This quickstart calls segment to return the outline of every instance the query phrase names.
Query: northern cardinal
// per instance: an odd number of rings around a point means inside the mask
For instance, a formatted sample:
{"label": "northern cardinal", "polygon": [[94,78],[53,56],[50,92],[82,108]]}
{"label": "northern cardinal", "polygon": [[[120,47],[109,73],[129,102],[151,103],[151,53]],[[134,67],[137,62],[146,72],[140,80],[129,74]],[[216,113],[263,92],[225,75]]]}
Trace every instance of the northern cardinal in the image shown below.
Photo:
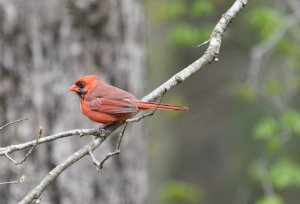
{"label": "northern cardinal", "polygon": [[104,125],[108,125],[113,123],[119,121],[127,119],[130,115],[137,112],[141,110],[152,109],[179,110],[188,110],[188,108],[186,107],[167,104],[160,104],[152,102],[143,102],[131,94],[123,90],[116,87],[110,85],[99,80],[96,75],[86,75],[88,76],[83,76],[76,80],[74,84],[70,87],[70,91],[77,93],[80,98],[80,105],[82,113],[86,116],[91,120],[95,122],[100,123]]}

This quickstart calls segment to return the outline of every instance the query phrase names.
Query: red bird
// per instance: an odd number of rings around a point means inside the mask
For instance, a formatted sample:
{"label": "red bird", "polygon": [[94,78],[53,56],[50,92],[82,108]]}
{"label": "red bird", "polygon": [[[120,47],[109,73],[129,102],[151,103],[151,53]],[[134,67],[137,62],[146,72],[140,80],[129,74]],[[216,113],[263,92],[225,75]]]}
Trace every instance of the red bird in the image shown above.
{"label": "red bird", "polygon": [[157,109],[174,110],[188,110],[188,108],[186,107],[167,104],[160,104],[152,102],[143,102],[131,94],[123,90],[105,83],[99,80],[96,75],[86,75],[88,76],[83,76],[76,80],[74,84],[70,87],[70,91],[77,93],[80,98],[80,105],[82,113],[86,116],[92,121],[106,125],[111,124],[118,121],[124,120],[132,114],[137,112],[141,110],[152,109],[159,108]]}

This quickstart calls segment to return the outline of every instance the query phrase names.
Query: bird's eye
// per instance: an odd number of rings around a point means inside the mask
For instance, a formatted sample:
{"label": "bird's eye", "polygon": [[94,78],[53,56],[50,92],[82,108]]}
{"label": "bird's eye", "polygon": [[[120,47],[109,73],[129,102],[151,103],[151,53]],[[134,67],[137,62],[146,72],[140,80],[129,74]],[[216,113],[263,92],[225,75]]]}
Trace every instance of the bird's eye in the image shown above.
{"label": "bird's eye", "polygon": [[84,89],[86,85],[84,82],[78,81],[80,82],[76,82],[75,85],[80,89]]}

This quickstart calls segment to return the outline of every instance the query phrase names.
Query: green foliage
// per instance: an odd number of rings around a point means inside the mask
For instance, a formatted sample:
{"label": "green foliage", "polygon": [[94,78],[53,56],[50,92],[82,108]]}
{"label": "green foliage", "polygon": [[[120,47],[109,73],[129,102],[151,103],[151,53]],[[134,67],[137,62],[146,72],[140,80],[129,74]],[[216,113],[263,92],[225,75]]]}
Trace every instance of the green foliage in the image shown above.
{"label": "green foliage", "polygon": [[293,42],[290,39],[284,38],[282,39],[277,43],[276,48],[277,51],[284,54],[284,53],[289,54],[287,53],[291,53],[291,50],[294,46]]}
{"label": "green foliage", "polygon": [[159,24],[166,22],[176,19],[182,16],[186,13],[186,6],[183,0],[165,0],[163,2],[162,0],[159,4],[155,4],[155,7],[154,12],[152,17],[156,23],[161,23]]}
{"label": "green foliage", "polygon": [[274,195],[265,196],[259,199],[256,203],[257,204],[284,204],[284,203],[283,199],[279,196],[274,194]]}
{"label": "green foliage", "polygon": [[269,117],[265,119],[264,119],[260,122],[257,125],[254,130],[254,137],[257,139],[261,139],[265,141],[266,146],[267,150],[271,151],[271,152],[275,150],[279,147],[279,137],[278,139],[279,129],[278,122],[274,119],[270,117]]}
{"label": "green foliage", "polygon": [[298,111],[292,110],[288,110],[290,111],[286,111],[281,117],[281,121],[282,127],[286,129],[291,131],[297,135],[300,135],[300,115]]}
{"label": "green foliage", "polygon": [[283,18],[281,14],[277,11],[271,8],[267,7],[259,7],[252,10],[249,15],[249,21],[251,26],[258,31],[259,37],[263,38],[261,39],[265,39],[267,38],[275,31],[282,21]]}
{"label": "green foliage", "polygon": [[[167,23],[170,21],[176,20],[180,18],[182,18],[182,16],[186,16],[199,19],[199,17],[200,17],[211,14],[215,11],[215,7],[213,3],[209,0],[196,0],[190,3],[186,1],[182,0],[163,0],[158,3],[154,3],[153,6],[153,13],[150,14],[153,16],[151,16],[153,20],[157,23]],[[146,4],[150,4],[149,0],[148,2],[147,0]]]}
{"label": "green foliage", "polygon": [[266,149],[271,152],[273,152],[277,150],[280,146],[280,141],[278,137],[274,138],[271,138],[267,140],[266,141]]}
{"label": "green foliage", "polygon": [[[290,106],[291,98],[299,91],[300,85],[300,79],[299,74],[300,66],[300,44],[298,34],[300,31],[300,26],[293,26],[283,33],[275,47],[266,47],[271,49],[267,51],[262,59],[261,67],[258,82],[254,88],[245,83],[236,84],[233,88],[233,94],[243,100],[250,103],[254,103],[262,109],[267,106],[262,106],[262,102],[271,106],[254,116],[257,117],[262,116],[264,112],[275,111],[271,114],[265,115],[253,128],[253,137],[264,144],[264,146],[256,146],[255,150],[262,147],[253,155],[262,154],[249,163],[255,164],[251,168],[255,180],[257,180],[260,186],[264,182],[270,182],[275,188],[276,194],[266,195],[257,200],[256,204],[283,204],[284,200],[279,190],[300,185],[299,166],[295,163],[288,160],[279,160],[278,155],[284,154],[291,144],[296,137],[291,137],[300,135],[300,113],[295,110],[291,110]],[[212,26],[206,21],[215,13],[215,5],[220,6],[220,1],[202,0],[162,0],[155,3],[154,16],[157,22],[164,25],[169,30],[167,42],[176,46],[194,46],[208,39],[212,30]],[[259,40],[263,41],[271,37],[278,28],[283,25],[286,16],[292,15],[291,10],[286,7],[282,8],[271,1],[264,1],[264,6],[258,2],[252,4],[252,9],[243,14],[245,14],[249,23],[242,26],[248,32],[247,25],[250,25],[250,33],[246,33],[246,36],[252,36],[247,40],[247,45],[254,46],[253,41]],[[192,197],[192,195],[200,195],[191,190],[188,184],[177,182],[171,182],[164,187],[163,196],[165,203],[198,203]],[[174,117],[170,114],[179,114],[182,112],[167,112],[168,116]],[[244,35],[238,37],[246,39]],[[176,100],[173,104],[180,104]],[[273,100],[279,100],[281,104]],[[288,144],[284,142],[291,140]],[[292,148],[296,147],[292,143]]]}
{"label": "green foliage", "polygon": [[[279,138],[280,132],[285,131],[293,132],[294,134],[299,135],[300,135],[300,113],[294,110],[287,110],[280,116],[278,120],[274,118],[270,117],[268,117],[259,122],[254,129],[254,136],[256,139],[260,139],[265,141],[267,149],[271,151],[273,151],[277,149],[280,145]],[[274,93],[272,89],[271,91],[273,93]]]}
{"label": "green foliage", "polygon": [[287,187],[294,186],[300,186],[300,167],[295,163],[291,161],[287,160],[283,160],[276,163],[276,164],[271,167],[270,174],[272,181],[275,187],[279,189],[283,189]]}
{"label": "green foliage", "polygon": [[[251,87],[246,85],[240,85],[235,87],[234,91],[238,96],[246,101],[255,102],[259,105],[261,101],[266,102],[273,108],[267,108],[267,111],[274,111],[272,116],[266,116],[260,121],[256,125],[253,130],[254,138],[262,141],[265,146],[260,150],[261,154],[256,160],[250,168],[254,180],[258,180],[259,185],[274,185],[274,193],[270,195],[264,192],[264,196],[257,200],[256,204],[284,204],[283,196],[287,194],[279,194],[281,189],[286,191],[291,187],[300,187],[300,165],[287,159],[285,160],[279,159],[277,156],[285,153],[289,146],[295,139],[294,135],[300,136],[300,112],[290,108],[292,97],[298,95],[300,84],[299,70],[300,66],[300,52],[299,48],[300,44],[299,39],[297,34],[300,30],[299,26],[294,26],[284,31],[280,37],[278,43],[274,45],[268,44],[264,44],[266,39],[270,39],[277,30],[285,21],[286,17],[289,11],[275,6],[261,7],[254,7],[247,15],[249,23],[251,27],[254,40],[260,39],[262,43],[258,45],[262,48],[272,48],[265,53],[266,57],[262,59],[260,75],[255,89],[251,89]],[[293,149],[295,145],[291,145]]]}
{"label": "green foliage", "polygon": [[233,94],[240,98],[241,99],[247,102],[255,102],[257,99],[257,95],[254,89],[252,88],[248,85],[244,83],[239,83],[241,84],[236,84],[233,88]]}
{"label": "green foliage", "polygon": [[264,85],[264,87],[268,95],[273,96],[277,95],[281,91],[282,87],[280,83],[278,81],[272,80],[268,80]]}
{"label": "green foliage", "polygon": [[[209,0],[197,0],[193,1],[175,0],[163,0],[158,3],[152,3],[153,11],[151,14],[151,18],[155,23],[164,24],[170,26],[170,31],[168,37],[170,43],[176,46],[195,46],[209,39],[211,32],[213,28],[213,25],[207,24],[199,26],[200,21],[202,16],[213,14],[215,7],[213,3]],[[151,4],[150,0],[147,4]]]}
{"label": "green foliage", "polygon": [[202,26],[200,30],[188,24],[184,23],[174,26],[171,30],[169,34],[169,38],[171,42],[175,45],[182,46],[195,46],[201,42],[203,42],[209,39],[211,31],[212,31],[212,27],[208,26]]}
{"label": "green foliage", "polygon": [[[276,45],[275,50],[280,56],[281,57],[285,57],[282,59],[284,59],[287,65],[293,69],[299,69],[300,60],[300,52],[299,48],[300,44],[293,41],[294,40],[287,37],[283,37]],[[299,87],[299,82],[298,84],[298,89]]]}
{"label": "green foliage", "polygon": [[255,128],[254,130],[254,134],[255,138],[260,139],[265,139],[263,140],[269,139],[273,139],[271,138],[277,137],[278,133],[278,126],[277,121],[270,117],[269,117],[265,119],[264,119],[260,122],[258,124]]}
{"label": "green foliage", "polygon": [[215,8],[212,2],[208,0],[196,0],[191,4],[191,8],[190,13],[193,17],[200,17],[205,15],[212,14],[215,10]]}
{"label": "green foliage", "polygon": [[183,203],[192,204],[199,203],[201,199],[201,192],[199,188],[195,186],[193,186],[189,184],[177,181],[171,181],[173,182],[169,182],[164,188],[162,192],[162,197],[165,202],[168,203],[185,202]]}

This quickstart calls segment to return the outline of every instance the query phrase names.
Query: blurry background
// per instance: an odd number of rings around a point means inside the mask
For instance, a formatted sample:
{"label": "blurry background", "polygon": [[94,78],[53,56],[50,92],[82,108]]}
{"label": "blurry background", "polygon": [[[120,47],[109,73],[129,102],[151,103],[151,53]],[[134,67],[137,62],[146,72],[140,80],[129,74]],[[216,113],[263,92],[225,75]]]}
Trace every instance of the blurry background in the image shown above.
{"label": "blurry background", "polygon": [[[218,63],[213,63],[168,93],[162,101],[191,107],[189,112],[156,112],[153,117],[145,119],[144,124],[134,124],[126,135],[120,158],[114,158],[109,161],[103,171],[97,174],[88,156],[63,174],[42,196],[44,203],[144,203],[167,204],[171,203],[242,204],[252,203],[267,204],[299,203],[300,170],[299,147],[300,124],[299,103],[300,15],[300,2],[296,0],[269,0],[265,1],[251,0],[226,31],[221,49]],[[80,116],[77,97],[66,91],[74,79],[83,74],[96,73],[110,83],[130,91],[140,97],[151,91],[171,76],[203,55],[207,45],[200,47],[195,46],[207,40],[215,24],[234,1],[208,0],[144,0],[98,1],[94,0],[12,1],[0,0],[0,102],[1,124],[28,115],[29,121],[7,128],[1,132],[0,146],[23,142],[35,138],[40,125],[44,127],[46,134],[77,128],[94,128],[98,126]],[[28,177],[23,185],[0,186],[1,203],[16,203],[51,169],[91,138],[69,138],[38,147],[22,167],[16,167],[4,158],[0,160],[0,181],[13,180],[23,174]],[[99,158],[114,147],[115,136],[96,153]],[[19,152],[13,157],[22,158]]]}
{"label": "blurry background", "polygon": [[[268,1],[249,1],[248,4],[225,33],[218,63],[213,63],[167,94],[163,101],[185,104],[189,106],[191,110],[185,113],[161,112],[146,122],[150,124],[147,137],[150,181],[150,203],[173,203],[240,204],[252,203],[265,204],[299,203],[300,169],[299,149],[300,121],[299,108],[300,28],[300,2],[296,0],[272,0]],[[149,90],[198,58],[207,47],[195,47],[208,39],[212,28],[220,17],[234,1],[208,0],[171,0],[153,1],[144,3],[147,14],[148,45],[150,82]]]}

